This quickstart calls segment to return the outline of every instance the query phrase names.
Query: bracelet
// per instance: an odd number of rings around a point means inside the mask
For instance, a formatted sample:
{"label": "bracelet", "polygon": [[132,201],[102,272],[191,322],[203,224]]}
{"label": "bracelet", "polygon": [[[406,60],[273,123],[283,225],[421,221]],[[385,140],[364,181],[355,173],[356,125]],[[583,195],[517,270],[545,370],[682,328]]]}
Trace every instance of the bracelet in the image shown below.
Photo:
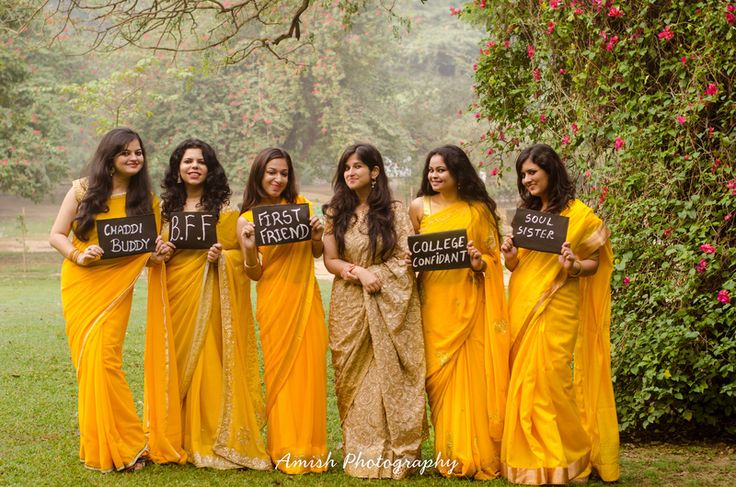
{"label": "bracelet", "polygon": [[481,269],[478,270],[472,269],[474,273],[481,273],[486,271],[487,269],[487,263],[484,261],[482,261],[482,264]]}
{"label": "bracelet", "polygon": [[246,262],[248,261],[244,261],[244,267],[247,269],[252,269],[257,267],[258,266],[258,262],[255,264],[250,265]]}
{"label": "bracelet", "polygon": [[71,261],[76,264],[78,264],[77,260],[79,256],[81,253],[79,249],[74,248],[69,254],[67,258]]}
{"label": "bracelet", "polygon": [[578,271],[574,273],[568,272],[569,277],[571,277],[575,278],[580,276],[582,272],[583,268],[582,269],[582,264],[579,260],[575,260],[572,266],[572,267],[574,271],[575,265],[575,264],[579,264]]}

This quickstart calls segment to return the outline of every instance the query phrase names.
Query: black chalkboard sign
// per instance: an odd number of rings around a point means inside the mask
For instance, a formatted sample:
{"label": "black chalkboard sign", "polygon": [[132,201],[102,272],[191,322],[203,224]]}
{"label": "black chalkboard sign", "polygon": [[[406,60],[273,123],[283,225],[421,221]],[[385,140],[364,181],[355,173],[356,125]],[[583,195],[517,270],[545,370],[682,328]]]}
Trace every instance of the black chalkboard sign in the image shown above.
{"label": "black chalkboard sign", "polygon": [[412,266],[415,271],[422,271],[461,268],[469,268],[471,260],[467,250],[468,239],[466,229],[408,236],[408,243],[411,254]]}
{"label": "black chalkboard sign", "polygon": [[514,246],[544,252],[560,254],[563,243],[566,241],[569,218],[555,214],[519,208],[516,212],[512,221]]}
{"label": "black chalkboard sign", "polygon": [[279,204],[254,207],[252,211],[256,234],[256,245],[261,246],[275,245],[309,240],[311,236],[309,209],[309,204]]}
{"label": "black chalkboard sign", "polygon": [[101,259],[107,259],[144,253],[154,251],[157,232],[155,219],[153,214],[101,220],[97,220],[96,224],[100,247],[105,251]]}
{"label": "black chalkboard sign", "polygon": [[199,212],[172,212],[169,224],[170,225],[169,240],[179,249],[208,249],[217,242],[217,237],[216,230],[217,220],[214,214]]}

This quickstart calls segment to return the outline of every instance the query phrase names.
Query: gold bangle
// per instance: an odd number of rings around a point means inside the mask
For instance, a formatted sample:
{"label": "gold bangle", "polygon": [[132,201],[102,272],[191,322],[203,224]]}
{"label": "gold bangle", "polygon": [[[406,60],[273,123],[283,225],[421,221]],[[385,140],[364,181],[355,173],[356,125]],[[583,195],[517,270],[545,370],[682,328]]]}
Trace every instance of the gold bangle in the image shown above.
{"label": "gold bangle", "polygon": [[582,269],[582,264],[579,260],[575,260],[572,267],[575,268],[575,264],[577,263],[579,265],[578,270],[576,273],[572,273],[568,272],[568,276],[575,278],[580,276],[582,272],[583,268]]}
{"label": "gold bangle", "polygon": [[474,273],[481,273],[486,271],[487,269],[487,263],[483,260],[482,259],[482,264],[481,269],[478,270],[472,269]]}
{"label": "gold bangle", "polygon": [[244,262],[244,267],[247,269],[252,269],[257,267],[258,266],[258,262],[255,264],[249,265],[245,260]]}
{"label": "gold bangle", "polygon": [[78,258],[81,253],[79,249],[78,251],[76,248],[71,251],[69,256],[68,257],[69,260],[76,264],[78,264]]}

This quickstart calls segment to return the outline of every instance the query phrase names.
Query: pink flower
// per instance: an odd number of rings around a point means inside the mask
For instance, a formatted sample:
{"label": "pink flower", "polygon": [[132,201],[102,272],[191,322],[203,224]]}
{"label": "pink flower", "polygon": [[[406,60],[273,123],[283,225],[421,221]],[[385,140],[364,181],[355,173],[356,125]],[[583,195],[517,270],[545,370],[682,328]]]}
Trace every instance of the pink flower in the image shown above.
{"label": "pink flower", "polygon": [[579,15],[583,13],[583,9],[579,7],[578,7],[574,10],[574,14]]}
{"label": "pink flower", "polygon": [[478,68],[478,64],[476,62],[474,65],[473,63],[472,69],[473,67],[473,71],[477,71]]}
{"label": "pink flower", "polygon": [[579,128],[576,123],[572,123],[571,125],[571,129],[573,133],[573,134],[577,134],[579,130]]}
{"label": "pink flower", "polygon": [[712,96],[717,94],[718,89],[716,84],[710,83],[707,87],[704,93],[708,96]]}
{"label": "pink flower", "polygon": [[480,8],[485,9],[486,7],[486,0],[481,0],[480,4]]}
{"label": "pink flower", "polygon": [[569,144],[570,140],[570,136],[569,135],[565,135],[562,139],[561,144],[564,145],[565,145]]}
{"label": "pink flower", "polygon": [[725,13],[726,22],[730,25],[734,25],[736,22],[736,15],[732,14],[734,13],[726,12],[728,13]]}
{"label": "pink flower", "polygon": [[478,112],[477,111],[474,115],[474,116],[476,119],[480,119],[481,118],[481,114]]}
{"label": "pink flower", "polygon": [[495,47],[498,44],[494,41],[489,41],[487,42],[486,43],[486,47],[491,48]]}
{"label": "pink flower", "polygon": [[708,130],[708,135],[709,139],[713,139],[714,127],[709,127]]}
{"label": "pink flower", "polygon": [[609,40],[606,44],[605,46],[606,50],[610,52],[617,43],[619,39],[618,36],[614,35]]}
{"label": "pink flower", "polygon": [[728,291],[726,290],[720,290],[717,295],[717,300],[722,303],[726,304],[730,303],[730,295]]}
{"label": "pink flower", "polygon": [[529,58],[529,59],[533,59],[535,54],[535,49],[533,45],[529,44],[527,47],[527,54]]}
{"label": "pink flower", "polygon": [[701,259],[697,266],[696,267],[696,272],[699,273],[703,273],[707,269],[708,265],[707,261],[705,259]]}
{"label": "pink flower", "polygon": [[624,277],[623,282],[624,286],[628,286],[630,284],[631,280],[629,276],[625,276],[627,277]]}
{"label": "pink flower", "polygon": [[503,46],[506,49],[508,49],[510,45],[510,40],[508,39],[504,41]]}
{"label": "pink flower", "polygon": [[560,5],[561,1],[559,0],[549,0],[549,6],[551,10],[557,9]]}
{"label": "pink flower", "polygon": [[486,150],[486,154],[488,155],[492,155],[495,152],[493,148],[489,148]]}
{"label": "pink flower", "polygon": [[453,16],[459,15],[462,11],[462,9],[453,7],[450,7],[450,15]]}
{"label": "pink flower", "polygon": [[686,123],[686,119],[683,115],[679,115],[675,117],[678,124],[682,125]]}
{"label": "pink flower", "polygon": [[658,39],[661,40],[671,40],[674,35],[674,33],[670,30],[671,26],[668,25],[658,35]]}
{"label": "pink flower", "polygon": [[670,228],[666,228],[663,232],[663,236],[666,238],[671,236],[671,230]]}
{"label": "pink flower", "polygon": [[728,5],[726,9],[729,12],[735,12],[736,10],[736,6],[732,5]]}
{"label": "pink flower", "polygon": [[547,119],[545,114],[541,114],[540,117],[540,122],[545,123]]}
{"label": "pink flower", "polygon": [[489,170],[489,175],[491,176],[495,176],[499,173],[499,169],[496,165],[490,172]]}
{"label": "pink flower", "polygon": [[715,159],[713,164],[711,168],[711,172],[714,173],[715,173],[717,169],[721,164],[721,163],[720,159]]}
{"label": "pink flower", "polygon": [[684,65],[687,63],[687,58],[688,57],[684,56],[680,58],[680,62]]}
{"label": "pink flower", "polygon": [[607,15],[610,17],[622,17],[624,14],[624,12],[620,10],[616,7],[611,7],[609,10]]}
{"label": "pink flower", "polygon": [[590,170],[586,170],[584,174],[586,178],[590,178],[591,174]]}
{"label": "pink flower", "polygon": [[608,187],[606,186],[605,185],[602,189],[601,194],[599,198],[599,204],[603,204],[607,196],[608,192]]}
{"label": "pink flower", "polygon": [[548,22],[547,27],[547,32],[548,34],[552,34],[554,32],[555,28],[555,22]]}
{"label": "pink flower", "polygon": [[541,75],[539,69],[535,68],[533,71],[533,77],[535,81],[539,81],[541,79]]}
{"label": "pink flower", "polygon": [[620,137],[616,137],[615,141],[614,142],[614,146],[616,150],[620,150],[625,144],[625,141]]}
{"label": "pink flower", "polygon": [[563,68],[560,68],[559,71],[560,74],[565,74],[566,72],[567,71]]}
{"label": "pink flower", "polygon": [[734,212],[730,213],[724,216],[724,221],[728,221],[733,217],[733,213]]}
{"label": "pink flower", "polygon": [[706,243],[701,245],[700,248],[701,251],[707,254],[715,254],[716,250],[716,248],[711,244]]}
{"label": "pink flower", "polygon": [[732,190],[732,194],[735,195],[736,195],[736,179],[733,179],[727,182],[727,187]]}

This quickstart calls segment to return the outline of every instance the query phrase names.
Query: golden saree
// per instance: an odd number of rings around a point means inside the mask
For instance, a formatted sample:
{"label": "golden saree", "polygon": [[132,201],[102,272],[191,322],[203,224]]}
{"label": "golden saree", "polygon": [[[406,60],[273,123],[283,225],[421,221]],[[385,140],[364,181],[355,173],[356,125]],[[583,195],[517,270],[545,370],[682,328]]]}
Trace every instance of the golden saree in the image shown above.
{"label": "golden saree", "polygon": [[[412,470],[410,465],[421,457],[421,445],[426,418],[424,393],[425,373],[425,360],[420,307],[414,274],[404,261],[408,252],[407,238],[413,231],[403,205],[395,202],[393,207],[397,244],[392,256],[384,262],[370,253],[366,210],[356,210],[356,217],[346,231],[343,260],[362,266],[378,275],[383,285],[379,293],[370,294],[358,283],[348,282],[336,276],[333,282],[329,321],[329,328],[337,401],[343,431],[344,469],[348,475],[367,478],[405,478]],[[332,234],[332,220],[327,214],[325,233]]]}
{"label": "golden saree", "polygon": [[425,197],[420,234],[467,228],[468,238],[481,253],[487,267],[486,273],[475,273],[469,268],[427,271],[420,274],[420,289],[427,369],[426,383],[435,435],[435,456],[454,462],[438,465],[441,475],[472,477],[480,480],[496,478],[500,470],[500,451],[508,374],[508,357],[509,341],[505,293],[495,221],[487,207],[481,203],[460,201],[436,213],[431,213],[429,197]]}
{"label": "golden saree", "polygon": [[[92,265],[84,267],[65,259],[61,271],[61,296],[67,336],[78,383],[78,414],[80,433],[80,459],[86,467],[104,472],[123,469],[134,464],[148,449],[142,425],[137,414],[132,394],[122,369],[122,350],[131,309],[133,288],[150,255],[146,253],[125,257],[96,261]],[[108,212],[96,215],[97,220],[126,217],[126,195],[111,196],[107,202]],[[94,225],[87,241],[80,241],[74,234],[72,244],[81,251],[90,245],[100,243]],[[78,203],[82,199],[86,190],[86,180],[75,180],[73,185]],[[160,217],[156,214],[157,225]]]}
{"label": "golden saree", "polygon": [[[599,267],[595,276],[570,279],[558,259],[558,255],[519,249],[519,262],[512,274],[509,289],[509,307],[512,343],[511,352],[511,374],[502,447],[502,474],[513,482],[529,484],[559,484],[586,477],[594,467],[605,481],[618,479],[618,432],[611,378],[608,336],[610,320],[610,274],[613,267],[608,228],[587,206],[575,199],[561,214],[570,218],[567,239],[579,259],[586,259],[598,251]],[[575,355],[574,383],[571,365],[574,351]]]}
{"label": "golden saree", "polygon": [[[257,296],[256,318],[259,324],[265,371],[267,423],[267,447],[269,455],[279,470],[291,474],[326,471],[328,467],[326,415],[326,366],[327,334],[320,293],[315,274],[311,240],[279,245],[259,247],[262,265],[262,275],[256,284]],[[311,203],[299,195],[296,204],[309,204],[312,215]],[[248,221],[253,221],[252,211],[243,214]]]}
{"label": "golden saree", "polygon": [[[217,226],[217,238],[223,249],[217,263],[208,263],[206,250],[178,249],[166,265],[152,268],[149,286],[149,301],[161,292],[169,300],[163,318],[170,323],[172,339],[168,346],[172,359],[168,365],[169,391],[178,390],[179,397],[169,397],[180,409],[183,448],[189,461],[198,467],[229,469],[245,467],[268,471],[272,465],[266,453],[260,433],[263,421],[262,401],[254,326],[250,301],[250,283],[243,271],[243,261],[236,234],[238,211],[226,208],[220,214]],[[176,428],[170,418],[167,425],[161,420],[155,426],[170,431]]]}

